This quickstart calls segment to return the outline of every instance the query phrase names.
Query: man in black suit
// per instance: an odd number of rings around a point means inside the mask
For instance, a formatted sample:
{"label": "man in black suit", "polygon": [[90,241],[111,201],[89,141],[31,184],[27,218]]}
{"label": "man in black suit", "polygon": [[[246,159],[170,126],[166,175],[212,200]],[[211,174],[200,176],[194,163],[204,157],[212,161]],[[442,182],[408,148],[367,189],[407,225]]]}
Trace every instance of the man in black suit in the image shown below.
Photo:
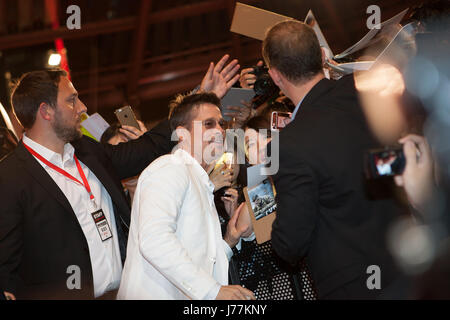
{"label": "man in black suit", "polygon": [[320,299],[361,299],[377,297],[398,274],[385,243],[386,232],[391,220],[399,214],[399,208],[391,198],[378,199],[369,197],[363,166],[364,151],[377,145],[367,126],[357,98],[353,77],[345,77],[338,81],[331,81],[325,78],[322,69],[324,59],[317,39],[312,29],[301,22],[290,21],[280,23],[270,29],[263,44],[263,55],[272,78],[282,92],[295,103],[294,120],[280,133],[279,158],[279,170],[274,179],[277,195],[277,217],[273,224],[272,245],[280,257],[294,264],[305,258],[310,268]]}
{"label": "man in black suit", "polygon": [[[171,133],[166,121],[135,140],[115,146],[100,144],[82,135],[80,117],[86,109],[64,70],[30,72],[22,77],[12,92],[12,105],[19,120],[25,129],[25,135],[17,148],[0,163],[0,287],[9,299],[72,299],[113,298],[119,286],[126,249],[130,211],[120,180],[140,173],[151,161],[172,150]],[[228,56],[224,56],[215,66],[211,63],[200,89],[204,91],[212,91],[222,97],[240,75],[234,76],[239,68],[235,59],[224,68]]]}
{"label": "man in black suit", "polygon": [[[26,130],[25,136],[15,151],[0,163],[0,197],[2,205],[0,216],[0,287],[4,288],[8,295],[22,299],[39,299],[94,298],[114,290],[121,271],[121,262],[125,258],[127,234],[130,217],[130,209],[120,183],[120,179],[138,174],[154,159],[171,150],[170,131],[165,132],[163,125],[132,142],[114,147],[104,144],[99,144],[81,134],[80,116],[87,109],[79,99],[77,93],[64,70],[31,72],[23,76],[11,96],[15,112]],[[102,209],[106,235],[100,238],[96,226],[85,216]],[[98,281],[94,281],[95,266],[99,266],[106,276],[99,275]],[[86,205],[91,200],[97,207]],[[59,166],[65,171],[56,171]],[[79,181],[73,181],[67,174]],[[83,170],[78,171],[78,163]]]}

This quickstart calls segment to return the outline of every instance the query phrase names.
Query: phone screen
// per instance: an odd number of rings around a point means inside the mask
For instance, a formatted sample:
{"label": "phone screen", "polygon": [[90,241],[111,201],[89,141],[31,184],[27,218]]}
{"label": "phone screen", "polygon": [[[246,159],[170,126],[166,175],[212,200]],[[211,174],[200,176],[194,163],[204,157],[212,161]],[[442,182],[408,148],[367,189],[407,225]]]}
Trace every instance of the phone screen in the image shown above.
{"label": "phone screen", "polygon": [[292,120],[292,113],[284,112],[278,112],[274,111],[276,112],[272,112],[271,124],[271,128],[274,132],[274,130],[278,130],[286,127]]}
{"label": "phone screen", "polygon": [[402,174],[406,163],[402,148],[392,148],[383,150],[369,152],[369,161],[368,166],[369,172],[369,176],[374,178],[386,176],[392,176]]}

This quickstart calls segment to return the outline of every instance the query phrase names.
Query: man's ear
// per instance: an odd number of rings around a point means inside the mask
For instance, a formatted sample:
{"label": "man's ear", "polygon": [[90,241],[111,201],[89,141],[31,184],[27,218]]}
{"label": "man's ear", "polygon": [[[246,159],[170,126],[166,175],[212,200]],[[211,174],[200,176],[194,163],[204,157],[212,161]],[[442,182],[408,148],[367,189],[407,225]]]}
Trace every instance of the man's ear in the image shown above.
{"label": "man's ear", "polygon": [[268,71],[269,74],[276,85],[279,86],[282,82],[282,76],[278,70],[274,68],[270,68]]}
{"label": "man's ear", "polygon": [[175,130],[179,142],[188,141],[190,141],[190,133],[188,129],[182,126],[177,126]]}
{"label": "man's ear", "polygon": [[43,102],[44,103],[41,103],[39,107],[38,112],[42,119],[49,121],[51,120],[54,114],[54,108],[53,108],[49,105],[48,104]]}

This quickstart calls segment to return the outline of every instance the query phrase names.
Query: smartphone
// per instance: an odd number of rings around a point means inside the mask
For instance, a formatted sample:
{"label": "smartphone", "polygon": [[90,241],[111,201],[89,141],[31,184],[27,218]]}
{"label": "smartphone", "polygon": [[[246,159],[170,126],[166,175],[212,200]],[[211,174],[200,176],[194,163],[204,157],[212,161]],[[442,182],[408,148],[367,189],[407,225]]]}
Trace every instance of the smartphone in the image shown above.
{"label": "smartphone", "polygon": [[281,129],[287,126],[292,120],[292,113],[288,112],[280,112],[274,111],[273,113],[272,111],[271,122],[271,130],[274,131]]}
{"label": "smartphone", "polygon": [[366,174],[368,178],[375,178],[398,175],[402,174],[406,164],[406,160],[403,152],[403,148],[401,147],[386,147],[388,148],[369,150],[366,154]]}
{"label": "smartphone", "polygon": [[123,107],[115,110],[114,112],[119,121],[121,125],[125,125],[134,127],[138,129],[140,129],[139,125],[136,118],[131,106],[125,106]]}

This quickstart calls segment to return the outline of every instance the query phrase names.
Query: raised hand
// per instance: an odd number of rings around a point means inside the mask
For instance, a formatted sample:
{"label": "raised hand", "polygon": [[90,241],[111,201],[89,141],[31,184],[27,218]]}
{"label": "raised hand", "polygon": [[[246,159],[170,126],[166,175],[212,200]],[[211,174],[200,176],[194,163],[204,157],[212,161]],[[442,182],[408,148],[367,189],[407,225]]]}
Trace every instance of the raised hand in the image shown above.
{"label": "raised hand", "polygon": [[140,129],[138,129],[132,126],[122,125],[119,131],[125,135],[128,140],[128,141],[137,139],[138,138],[144,134],[146,131],[147,133],[147,129],[142,121],[138,120],[137,121],[139,125]]}
{"label": "raised hand", "polygon": [[239,78],[239,74],[237,73],[240,67],[238,60],[234,59],[225,67],[225,64],[229,58],[229,54],[225,54],[219,61],[215,66],[213,62],[211,62],[209,68],[202,81],[200,87],[200,91],[207,92],[214,92],[220,99],[223,98],[228,91]]}

